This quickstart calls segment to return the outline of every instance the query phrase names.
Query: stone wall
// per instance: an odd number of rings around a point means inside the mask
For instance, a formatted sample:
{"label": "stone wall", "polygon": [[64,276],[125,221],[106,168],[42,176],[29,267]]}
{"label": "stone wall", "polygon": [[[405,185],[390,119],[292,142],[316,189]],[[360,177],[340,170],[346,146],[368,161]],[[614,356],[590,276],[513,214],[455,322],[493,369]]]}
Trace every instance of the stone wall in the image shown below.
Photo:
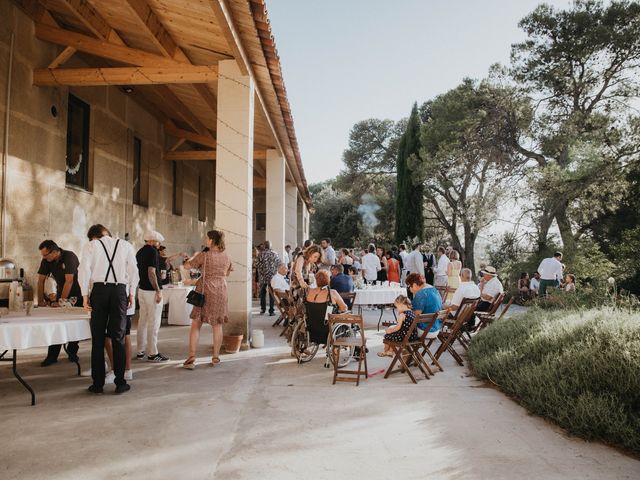
{"label": "stone wall", "polygon": [[[181,216],[172,214],[172,164],[161,159],[166,140],[159,121],[117,87],[65,88],[45,88],[32,86],[32,69],[47,66],[61,49],[35,39],[33,22],[10,2],[2,1],[0,5],[0,132],[4,133],[5,103],[11,32],[15,32],[15,41],[11,97],[7,172],[5,256],[13,259],[32,277],[40,261],[38,246],[41,241],[48,238],[54,239],[61,247],[78,252],[86,239],[87,228],[94,223],[103,223],[116,236],[124,237],[126,233],[135,247],[141,247],[143,232],[148,229],[156,229],[164,235],[170,254],[182,251],[190,253],[201,247],[206,231],[214,227],[214,188],[208,188],[206,205],[207,222],[198,221],[198,185],[200,175],[213,179],[212,162],[183,162],[183,207]],[[90,144],[90,192],[65,186],[65,164],[68,96],[70,92],[91,106]],[[142,139],[143,169],[149,170],[148,207],[133,205],[133,136]],[[56,107],[57,115],[52,115],[52,107]],[[6,147],[2,141],[0,152]]]}

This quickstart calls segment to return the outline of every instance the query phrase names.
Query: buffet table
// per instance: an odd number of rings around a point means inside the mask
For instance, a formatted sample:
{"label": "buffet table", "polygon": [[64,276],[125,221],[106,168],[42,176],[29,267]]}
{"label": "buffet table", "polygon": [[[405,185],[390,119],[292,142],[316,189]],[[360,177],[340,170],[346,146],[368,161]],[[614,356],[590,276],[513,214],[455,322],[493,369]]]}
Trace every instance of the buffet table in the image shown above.
{"label": "buffet table", "polygon": [[191,323],[190,316],[193,306],[186,301],[188,293],[193,290],[196,286],[178,286],[168,285],[163,287],[162,293],[163,299],[163,303],[169,305],[168,316],[167,323],[171,325],[190,325]]}
{"label": "buffet table", "polygon": [[[14,376],[31,394],[32,400],[31,404],[35,406],[35,394],[31,386],[17,373],[17,351],[37,347],[45,347],[58,344],[65,344],[71,341],[78,341],[91,338],[89,315],[82,308],[76,307],[60,308],[42,307],[32,309],[31,316],[27,316],[25,312],[11,312],[7,315],[0,317],[0,353],[0,361],[8,361],[12,362]],[[12,358],[4,358],[9,351],[12,351]],[[80,368],[79,361],[76,361],[78,375],[80,375]]]}
{"label": "buffet table", "polygon": [[356,289],[355,292],[356,295],[353,304],[355,306],[372,305],[377,306],[380,310],[380,314],[377,328],[380,329],[385,306],[391,305],[394,318],[396,318],[395,311],[393,304],[396,298],[400,295],[407,295],[407,291],[406,288],[400,287],[391,287],[374,285],[370,285],[362,289]]}

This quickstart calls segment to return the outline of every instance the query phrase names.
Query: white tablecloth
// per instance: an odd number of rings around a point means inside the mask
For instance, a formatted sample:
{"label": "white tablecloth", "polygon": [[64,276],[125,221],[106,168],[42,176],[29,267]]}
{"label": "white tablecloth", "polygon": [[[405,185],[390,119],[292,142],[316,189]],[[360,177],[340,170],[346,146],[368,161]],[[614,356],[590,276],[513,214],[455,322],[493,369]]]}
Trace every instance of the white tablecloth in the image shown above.
{"label": "white tablecloth", "polygon": [[58,344],[64,344],[70,341],[78,341],[91,338],[89,315],[81,308],[60,308],[40,307],[32,309],[32,315],[28,316],[23,312],[12,312],[8,315],[0,317],[0,350],[26,349],[36,347],[43,347]]}
{"label": "white tablecloth", "polygon": [[393,304],[396,298],[400,295],[407,295],[407,289],[400,287],[389,287],[375,288],[364,289],[355,289],[356,297],[354,301],[354,305],[388,305]]}
{"label": "white tablecloth", "polygon": [[185,286],[181,287],[175,286],[165,286],[162,292],[164,304],[169,304],[168,319],[168,324],[175,325],[190,325],[191,321],[189,317],[193,308],[192,305],[187,303],[186,300],[188,293],[196,287],[192,286]]}

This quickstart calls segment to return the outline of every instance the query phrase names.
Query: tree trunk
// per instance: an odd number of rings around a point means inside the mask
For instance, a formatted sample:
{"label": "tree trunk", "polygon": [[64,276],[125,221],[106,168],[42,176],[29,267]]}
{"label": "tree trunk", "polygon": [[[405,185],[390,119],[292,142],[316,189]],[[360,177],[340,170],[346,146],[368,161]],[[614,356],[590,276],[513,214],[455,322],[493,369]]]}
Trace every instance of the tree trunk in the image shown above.
{"label": "tree trunk", "polygon": [[464,235],[465,241],[463,257],[462,262],[464,268],[470,268],[473,273],[474,278],[476,274],[475,259],[474,251],[475,247],[475,243],[477,235],[472,230],[471,225],[464,221]]}
{"label": "tree trunk", "polygon": [[548,233],[554,218],[553,215],[544,210],[539,219],[539,223],[537,235],[537,252],[541,253],[547,248]]}
{"label": "tree trunk", "polygon": [[567,210],[568,204],[564,202],[556,211],[555,216],[563,243],[563,250],[564,258],[568,259],[574,256],[576,249],[576,243],[571,224],[567,216]]}

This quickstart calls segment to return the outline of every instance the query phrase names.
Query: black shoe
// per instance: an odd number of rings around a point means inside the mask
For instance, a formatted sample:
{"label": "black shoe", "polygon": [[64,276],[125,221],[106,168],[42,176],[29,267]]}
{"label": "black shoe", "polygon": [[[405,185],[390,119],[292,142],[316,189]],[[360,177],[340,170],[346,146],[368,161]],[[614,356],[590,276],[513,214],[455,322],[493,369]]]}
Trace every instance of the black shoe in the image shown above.
{"label": "black shoe", "polygon": [[91,393],[96,394],[102,394],[103,392],[103,387],[99,387],[93,384],[88,387],[88,391]]}
{"label": "black shoe", "polygon": [[41,367],[46,367],[58,362],[56,358],[47,357],[40,363]]}
{"label": "black shoe", "polygon": [[115,393],[117,394],[121,394],[126,392],[130,390],[130,388],[131,388],[129,384],[124,384],[116,386]]}
{"label": "black shoe", "polygon": [[269,311],[269,316],[274,316],[275,314],[274,310],[273,312],[272,310],[270,313]]}

